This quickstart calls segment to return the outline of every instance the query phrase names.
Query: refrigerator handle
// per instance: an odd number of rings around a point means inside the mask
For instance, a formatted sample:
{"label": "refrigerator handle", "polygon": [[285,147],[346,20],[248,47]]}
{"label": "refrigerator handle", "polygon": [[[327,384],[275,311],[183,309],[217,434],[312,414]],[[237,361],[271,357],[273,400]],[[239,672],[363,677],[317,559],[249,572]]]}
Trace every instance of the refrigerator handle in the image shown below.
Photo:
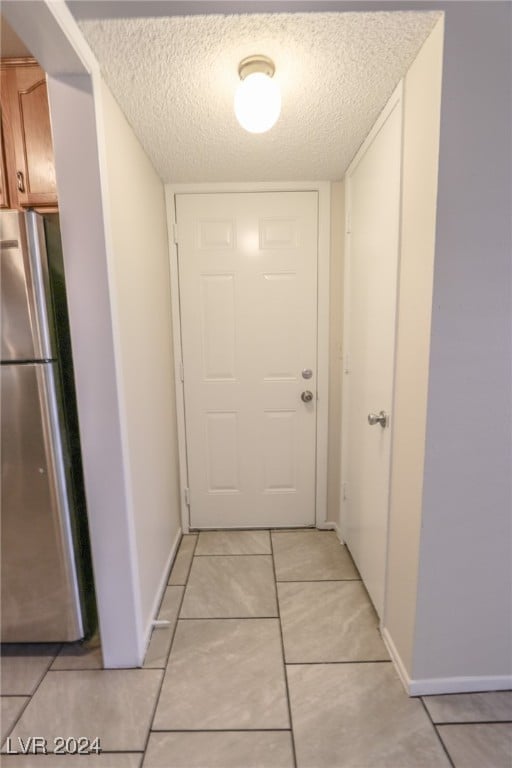
{"label": "refrigerator handle", "polygon": [[25,218],[28,243],[28,253],[32,278],[33,289],[35,297],[35,321],[41,347],[42,358],[49,360],[55,357],[53,349],[53,339],[50,327],[50,320],[52,313],[51,297],[49,283],[48,264],[43,221],[41,217],[34,211],[28,211]]}

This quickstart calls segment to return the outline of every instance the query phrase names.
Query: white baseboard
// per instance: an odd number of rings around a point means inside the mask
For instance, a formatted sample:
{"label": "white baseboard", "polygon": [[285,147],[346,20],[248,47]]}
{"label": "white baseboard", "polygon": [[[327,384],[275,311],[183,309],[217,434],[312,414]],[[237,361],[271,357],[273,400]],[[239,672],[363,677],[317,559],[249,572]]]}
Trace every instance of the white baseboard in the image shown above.
{"label": "white baseboard", "polygon": [[163,570],[158,590],[157,590],[150,615],[151,617],[145,628],[142,647],[143,651],[142,658],[140,659],[139,666],[143,664],[151,638],[153,626],[153,621],[157,614],[166,588],[168,584],[169,574],[175,558],[182,536],[182,531],[180,527],[177,532]]}
{"label": "white baseboard", "polygon": [[345,546],[345,541],[342,535],[341,530],[338,524],[337,523],[333,526],[339,541],[342,546]]}
{"label": "white baseboard", "polygon": [[319,523],[316,524],[316,528],[320,530],[335,530],[336,526],[337,525],[333,522],[326,521]]}
{"label": "white baseboard", "polygon": [[408,695],[412,697],[433,695],[507,690],[512,689],[512,675],[492,676],[467,676],[419,679],[411,679],[387,629],[382,628],[382,636],[401,681]]}
{"label": "white baseboard", "polygon": [[335,529],[337,536],[341,545],[344,546],[345,546],[345,541],[342,535],[341,530],[338,524],[336,524]]}
{"label": "white baseboard", "polygon": [[340,529],[337,523],[331,522],[325,521],[327,522],[320,523],[316,525],[316,528],[320,530],[334,530],[341,545],[343,546],[345,543],[343,538],[342,538]]}
{"label": "white baseboard", "polygon": [[409,688],[409,692],[411,696],[424,696],[440,694],[484,692],[489,691],[508,690],[512,689],[512,675],[504,675],[502,676],[465,676],[448,678],[414,679],[410,681]]}
{"label": "white baseboard", "polygon": [[386,628],[381,627],[381,635],[400,679],[408,695],[411,695],[409,685],[410,687],[410,679],[402,660]]}

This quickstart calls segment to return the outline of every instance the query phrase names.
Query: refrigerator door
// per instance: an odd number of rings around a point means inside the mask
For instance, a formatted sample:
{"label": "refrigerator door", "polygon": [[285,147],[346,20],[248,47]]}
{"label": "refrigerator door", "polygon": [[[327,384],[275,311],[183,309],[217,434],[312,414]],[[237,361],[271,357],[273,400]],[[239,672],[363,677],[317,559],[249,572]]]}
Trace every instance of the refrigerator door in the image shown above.
{"label": "refrigerator door", "polygon": [[1,211],[0,216],[0,276],[1,298],[1,360],[5,362],[41,360],[53,359],[54,353],[51,304],[49,290],[47,262],[42,218],[32,211],[26,214],[16,211]]}
{"label": "refrigerator door", "polygon": [[1,640],[5,642],[43,642],[75,640],[83,636],[82,621],[70,523],[62,445],[59,430],[54,363],[1,365],[1,448],[2,459],[1,520],[1,597],[2,607]]}

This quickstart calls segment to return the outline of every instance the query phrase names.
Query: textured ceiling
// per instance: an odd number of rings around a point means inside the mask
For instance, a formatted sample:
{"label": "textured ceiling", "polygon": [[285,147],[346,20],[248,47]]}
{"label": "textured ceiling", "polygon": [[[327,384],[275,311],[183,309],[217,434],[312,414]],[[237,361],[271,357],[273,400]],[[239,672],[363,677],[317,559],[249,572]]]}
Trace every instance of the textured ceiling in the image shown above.
{"label": "textured ceiling", "polygon": [[[250,181],[340,179],[397,83],[402,78],[439,16],[439,12],[381,12],[377,13],[294,13],[200,16],[80,21],[80,26],[100,64],[106,80],[164,182]],[[277,125],[266,134],[254,135],[244,132],[235,119],[232,103],[238,80],[237,70],[240,59],[259,52],[273,58],[282,94],[282,113]]]}

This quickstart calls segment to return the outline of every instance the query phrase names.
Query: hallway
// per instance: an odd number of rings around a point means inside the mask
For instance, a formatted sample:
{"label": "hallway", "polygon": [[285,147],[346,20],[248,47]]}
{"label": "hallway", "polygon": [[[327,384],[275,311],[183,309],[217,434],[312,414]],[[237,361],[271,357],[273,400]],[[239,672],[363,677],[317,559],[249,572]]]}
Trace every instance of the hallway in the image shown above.
{"label": "hallway", "polygon": [[103,753],[63,757],[2,755],[2,765],[18,768],[86,766],[90,768],[335,768],[448,768],[507,768],[512,746],[512,692],[407,698],[378,631],[377,618],[349,555],[332,531],[294,530],[286,531],[215,531],[184,535],[158,615],[162,625],[154,629],[143,670],[102,670],[99,646],[54,645],[2,646],[2,727],[3,751],[19,751],[29,736],[44,736],[51,752],[56,737],[98,739]]}

